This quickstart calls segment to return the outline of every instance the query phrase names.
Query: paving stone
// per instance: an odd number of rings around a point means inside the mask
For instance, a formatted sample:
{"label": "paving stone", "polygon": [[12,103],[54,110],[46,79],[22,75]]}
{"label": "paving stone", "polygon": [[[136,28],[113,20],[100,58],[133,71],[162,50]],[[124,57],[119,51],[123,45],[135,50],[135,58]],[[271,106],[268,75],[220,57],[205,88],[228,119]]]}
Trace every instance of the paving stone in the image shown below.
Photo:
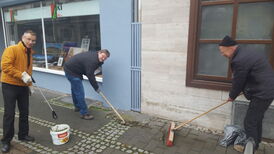
{"label": "paving stone", "polygon": [[226,152],[226,148],[225,148],[221,146],[217,146],[214,151],[214,154],[225,154]]}
{"label": "paving stone", "polygon": [[164,138],[164,134],[161,132],[157,133],[159,134],[155,134],[154,137],[153,135],[151,139],[154,140],[161,142],[163,142]]}
{"label": "paving stone", "polygon": [[221,136],[213,134],[209,134],[208,136],[210,139],[218,141]]}
{"label": "paving stone", "polygon": [[[11,142],[12,147],[14,147],[14,150],[17,151],[19,150],[25,153],[30,153],[32,150],[24,146],[17,143],[12,142],[12,144]],[[13,148],[10,150],[12,151]]]}
{"label": "paving stone", "polygon": [[[175,131],[174,145],[171,147],[167,147],[164,142],[163,137],[169,126],[169,121],[140,114],[136,114],[143,123],[143,124],[134,123],[129,126],[122,125],[113,120],[111,116],[116,116],[115,114],[109,115],[108,111],[100,110],[96,110],[92,111],[96,118],[91,121],[86,121],[79,118],[79,113],[75,113],[70,106],[60,106],[60,104],[53,104],[54,108],[60,117],[58,120],[53,120],[45,103],[38,104],[35,102],[40,102],[44,99],[39,95],[31,96],[30,130],[30,134],[39,137],[34,143],[27,143],[16,141],[16,134],[12,144],[13,146],[10,152],[17,154],[57,153],[69,154],[84,153],[93,154],[97,153],[110,154],[116,154],[137,153],[138,150],[141,153],[167,154],[238,154],[238,152],[234,150],[232,146],[226,148],[219,146],[218,142],[223,136],[202,132],[196,129],[193,129],[187,126],[179,130]],[[61,146],[53,145],[49,134],[49,130],[51,126],[58,123],[68,123],[71,127],[71,134],[69,142]],[[274,148],[267,144],[260,144],[259,154],[273,154]],[[58,103],[57,101],[63,97],[54,94],[46,94],[48,97]],[[3,117],[3,101],[0,99],[0,117]],[[18,132],[18,113],[16,114],[15,124],[16,132]],[[44,110],[37,110],[41,108],[47,108]],[[0,126],[2,126],[2,121],[0,121]],[[0,127],[0,137],[2,132]],[[134,118],[135,113],[131,115]],[[62,101],[66,101],[66,99],[62,99]],[[142,116],[145,119],[142,121]],[[1,92],[0,93],[0,97],[2,97]]]}
{"label": "paving stone", "polygon": [[241,153],[233,149],[233,146],[229,146],[226,151],[226,154],[241,154]]}
{"label": "paving stone", "polygon": [[204,145],[204,149],[206,149],[210,151],[214,151],[216,148],[216,142],[211,141],[213,142],[209,142],[207,141]]}
{"label": "paving stone", "polygon": [[147,144],[148,145],[144,148],[150,151],[154,151],[154,150],[159,144],[159,142],[154,140],[152,140]]}
{"label": "paving stone", "polygon": [[207,150],[209,149],[205,149],[199,154],[213,154],[214,152],[215,151]]}
{"label": "paving stone", "polygon": [[209,134],[202,133],[198,134],[195,135],[198,135],[199,139],[207,141],[211,140],[209,141],[217,141],[218,137],[215,137]]}
{"label": "paving stone", "polygon": [[265,154],[273,154],[274,148],[274,147],[265,147]]}
{"label": "paving stone", "polygon": [[194,140],[194,143],[191,148],[193,151],[201,152],[202,151],[204,147],[205,141],[199,140],[197,138],[195,142]]}
{"label": "paving stone", "polygon": [[185,144],[193,145],[195,141],[195,139],[188,136],[184,137],[178,136],[175,135],[175,137],[174,142],[173,140],[174,145],[178,145]]}
{"label": "paving stone", "polygon": [[[155,127],[158,126],[159,128],[164,126],[166,124],[160,121],[153,121],[149,123],[149,126],[153,126]],[[152,127],[152,128],[153,128],[153,127]]]}
{"label": "paving stone", "polygon": [[199,154],[199,152],[195,151],[189,151],[188,154]]}
{"label": "paving stone", "polygon": [[136,141],[131,141],[131,142],[133,145],[143,149],[147,146],[147,143],[146,142]]}
{"label": "paving stone", "polygon": [[[265,151],[261,149],[260,149],[256,151],[256,154],[265,154]],[[274,151],[271,152],[274,153]]]}
{"label": "paving stone", "polygon": [[113,149],[115,150],[111,151],[111,153],[104,153],[107,154],[125,154],[127,153],[117,150]]}
{"label": "paving stone", "polygon": [[258,150],[263,151],[264,151],[265,148],[265,144],[260,143],[259,146]]}
{"label": "paving stone", "polygon": [[203,135],[204,133],[200,131],[193,129],[191,129],[189,133],[197,136]]}
{"label": "paving stone", "polygon": [[177,150],[178,152],[178,147],[167,147],[169,148],[165,148],[163,152],[165,154],[171,154],[176,153]]}
{"label": "paving stone", "polygon": [[184,128],[178,131],[175,132],[180,136],[184,136],[183,137],[188,135],[190,133],[190,129],[186,128]]}
{"label": "paving stone", "polygon": [[182,144],[182,146],[181,144],[179,148],[177,148],[176,152],[179,153],[183,153],[181,154],[188,153],[190,150],[191,152],[191,144]]}
{"label": "paving stone", "polygon": [[152,150],[155,154],[163,154],[165,150],[166,149],[159,147],[157,147]]}

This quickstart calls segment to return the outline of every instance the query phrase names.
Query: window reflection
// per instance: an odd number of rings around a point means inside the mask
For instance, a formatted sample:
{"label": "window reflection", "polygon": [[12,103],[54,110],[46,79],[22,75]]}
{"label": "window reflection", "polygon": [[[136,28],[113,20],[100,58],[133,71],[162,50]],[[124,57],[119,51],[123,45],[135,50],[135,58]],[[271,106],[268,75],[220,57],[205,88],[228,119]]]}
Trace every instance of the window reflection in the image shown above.
{"label": "window reflection", "polygon": [[[262,40],[272,39],[272,34],[274,23],[274,2],[262,2],[258,3],[249,3],[245,4],[245,3],[239,5],[239,14],[237,24],[237,39],[246,39],[253,40],[251,39]],[[254,10],[256,10],[255,12],[254,14]]]}
{"label": "window reflection", "polygon": [[232,5],[219,5],[217,6],[206,6],[202,8],[201,30],[200,34],[200,38],[203,39],[221,39],[224,35],[232,33],[231,32],[231,26],[233,13],[233,9]]}
{"label": "window reflection", "polygon": [[[100,33],[99,8],[99,4],[98,0],[46,0],[46,1],[17,6],[3,9],[4,11],[4,16],[8,46],[15,44],[20,40],[24,31],[30,29],[37,33],[37,41],[34,47],[35,53],[33,56],[33,67],[39,67],[60,70],[62,70],[63,63],[70,57],[80,52],[93,51],[99,50],[101,48]],[[43,39],[43,31],[45,35],[45,42]]]}
{"label": "window reflection", "polygon": [[79,1],[64,0],[56,2],[52,2],[51,0],[43,3],[43,7],[48,9],[43,9],[44,22],[45,28],[45,32],[46,46],[48,58],[48,68],[62,70],[63,63],[67,60],[72,56],[78,53],[88,51],[95,51],[101,49],[100,40],[100,35],[99,12],[99,6],[98,1],[85,0]]}
{"label": "window reflection", "polygon": [[217,44],[200,44],[198,60],[198,72],[196,72],[200,75],[206,75],[213,76],[226,77],[228,72],[227,67],[228,69],[228,60],[220,54],[220,52]]}
{"label": "window reflection", "polygon": [[[7,8],[3,8],[6,31],[7,46],[13,45],[18,43],[21,39],[21,37],[24,32],[25,31],[30,29],[37,33],[37,37],[36,44],[33,48],[34,52],[44,54],[43,46],[42,27],[42,23],[40,17],[40,3],[33,3],[31,4],[18,6],[14,7]],[[45,61],[43,61],[41,66],[45,67]]]}

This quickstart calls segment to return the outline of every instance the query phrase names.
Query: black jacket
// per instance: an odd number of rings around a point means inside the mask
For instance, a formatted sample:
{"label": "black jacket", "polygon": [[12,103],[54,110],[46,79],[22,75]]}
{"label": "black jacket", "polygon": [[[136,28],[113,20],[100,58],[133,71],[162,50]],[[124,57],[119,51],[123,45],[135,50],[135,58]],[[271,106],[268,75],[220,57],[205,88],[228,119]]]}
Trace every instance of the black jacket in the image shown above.
{"label": "black jacket", "polygon": [[266,57],[260,51],[255,51],[251,48],[245,47],[238,47],[235,52],[231,60],[231,68],[233,73],[232,88],[229,94],[230,98],[234,99],[243,91],[247,99],[251,99],[252,97],[262,99],[269,99],[274,98],[274,72]]}
{"label": "black jacket", "polygon": [[100,62],[98,58],[98,52],[94,52],[88,51],[90,52],[84,52],[76,55],[70,58],[64,65],[64,70],[66,74],[77,77],[81,79],[83,79],[83,75],[86,75],[88,78],[90,83],[94,89],[95,90],[97,90],[99,87],[96,81],[94,73],[96,69],[102,65],[103,63],[104,62]]}

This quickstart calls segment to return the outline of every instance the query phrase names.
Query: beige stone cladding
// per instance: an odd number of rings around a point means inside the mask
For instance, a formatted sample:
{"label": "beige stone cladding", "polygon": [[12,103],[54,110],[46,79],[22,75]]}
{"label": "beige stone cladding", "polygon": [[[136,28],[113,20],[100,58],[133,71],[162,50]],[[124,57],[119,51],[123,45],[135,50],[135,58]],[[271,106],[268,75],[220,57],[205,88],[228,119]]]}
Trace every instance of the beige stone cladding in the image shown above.
{"label": "beige stone cladding", "polygon": [[[186,74],[187,52],[189,18],[190,0],[143,0],[141,6],[142,40],[142,101],[141,112],[172,120],[181,121],[189,120],[190,119],[225,101],[228,96],[227,92],[212,90],[186,87],[185,84]],[[192,122],[193,125],[222,130],[226,124],[230,123],[231,117],[231,110],[232,104],[230,103]]]}

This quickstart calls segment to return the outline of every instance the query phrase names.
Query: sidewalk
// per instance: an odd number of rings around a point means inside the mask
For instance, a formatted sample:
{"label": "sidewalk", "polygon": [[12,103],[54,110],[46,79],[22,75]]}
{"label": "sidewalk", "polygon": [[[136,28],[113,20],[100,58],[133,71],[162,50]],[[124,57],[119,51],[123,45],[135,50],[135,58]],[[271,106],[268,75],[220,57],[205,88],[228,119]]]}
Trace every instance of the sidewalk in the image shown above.
{"label": "sidewalk", "polygon": [[[170,122],[166,120],[141,114],[135,112],[127,111],[121,113],[128,123],[127,125],[122,125],[117,121],[114,113],[109,109],[101,107],[99,102],[88,100],[90,107],[91,114],[95,116],[95,120],[81,120],[78,113],[73,111],[73,107],[70,96],[53,91],[42,89],[47,99],[49,100],[58,116],[57,120],[52,119],[51,111],[45,102],[36,88],[35,94],[30,97],[30,114],[29,118],[30,126],[30,135],[35,137],[36,141],[27,143],[19,141],[16,134],[12,142],[12,148],[10,153],[15,154],[28,153],[26,154],[49,153],[63,154],[67,153],[72,154],[96,154],[94,153],[111,154],[142,153],[147,154],[151,153],[158,154],[239,154],[231,147],[225,148],[217,145],[222,136],[203,131],[199,131],[194,127],[187,127],[175,132],[175,141],[173,147],[166,147],[163,141],[163,139]],[[69,124],[71,133],[69,142],[63,145],[53,145],[49,131],[51,126],[64,123]],[[269,144],[260,144],[259,154],[273,154],[274,148]],[[1,117],[0,124],[0,136],[2,136],[2,118],[4,112],[2,94],[0,89],[0,113]],[[18,133],[18,112],[17,110],[15,124],[15,133]]]}

